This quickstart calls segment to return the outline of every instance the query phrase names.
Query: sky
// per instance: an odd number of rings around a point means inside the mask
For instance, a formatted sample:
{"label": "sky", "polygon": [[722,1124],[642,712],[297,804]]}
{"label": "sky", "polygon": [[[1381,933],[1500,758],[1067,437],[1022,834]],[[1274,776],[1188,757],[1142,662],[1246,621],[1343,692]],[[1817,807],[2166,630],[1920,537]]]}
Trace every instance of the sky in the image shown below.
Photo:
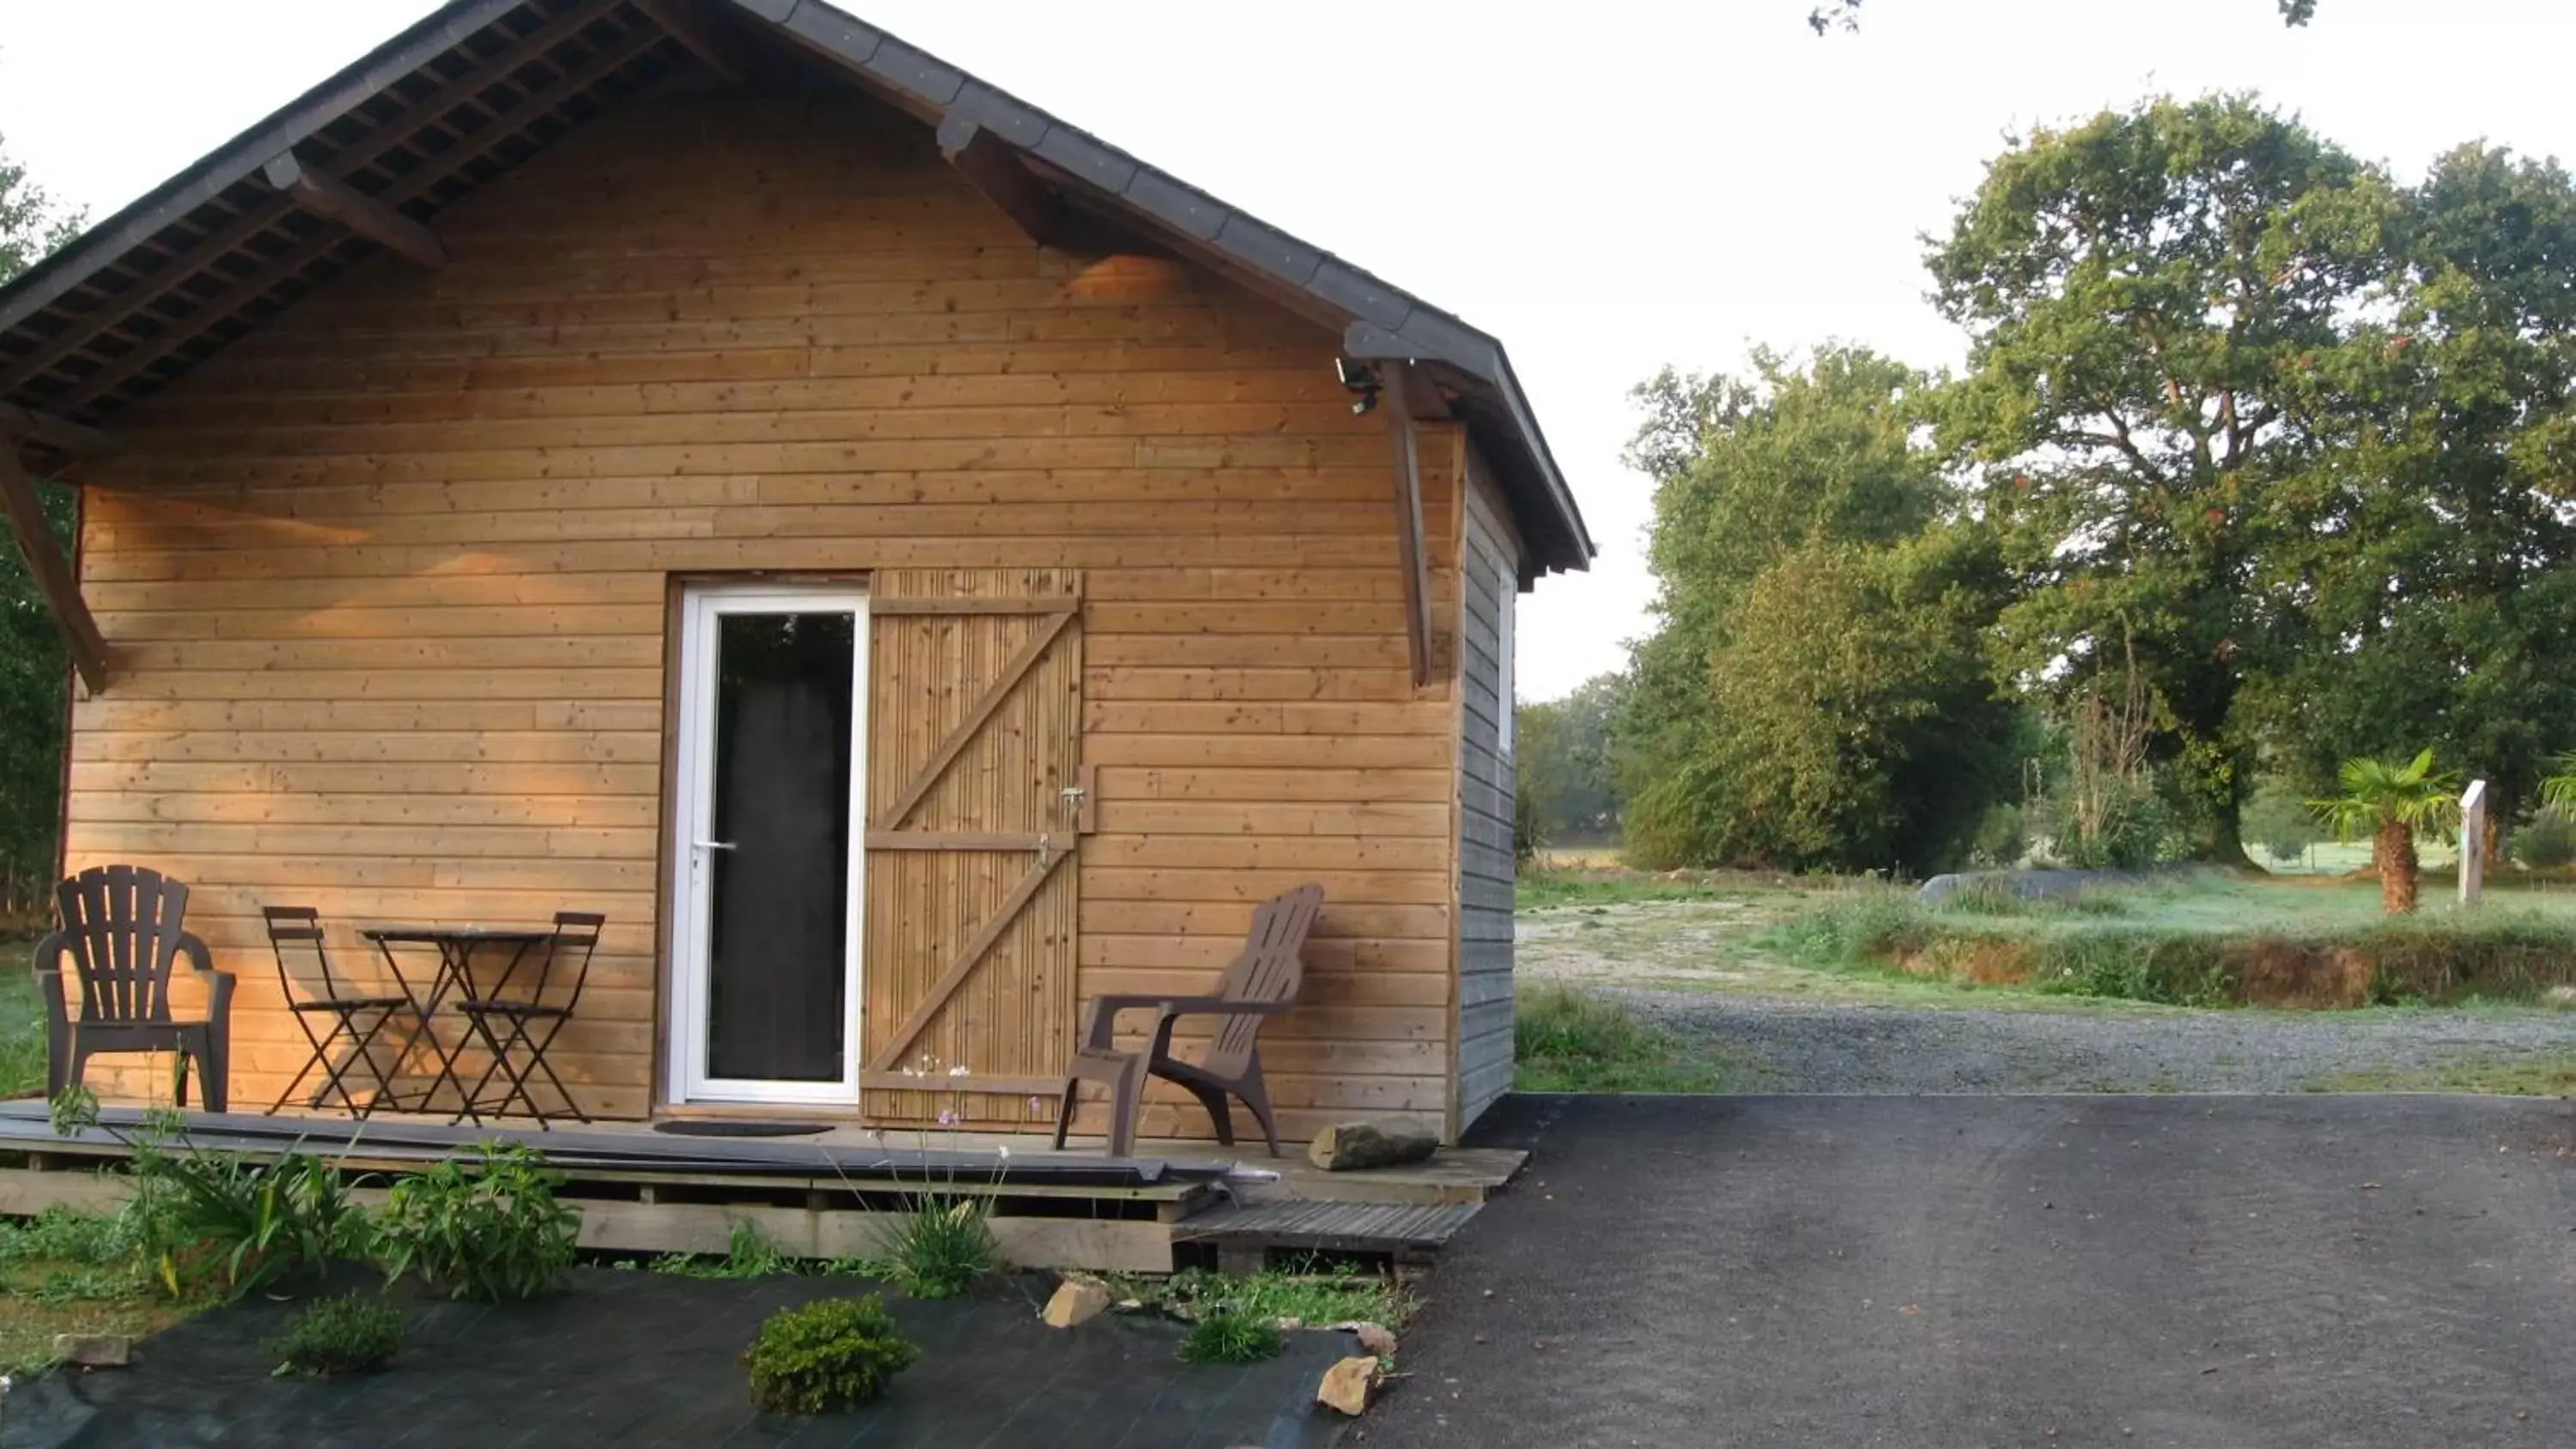
{"label": "sky", "polygon": [[[856,14],[1501,337],[1601,549],[1589,573],[1548,577],[1520,605],[1518,679],[1524,700],[1549,699],[1623,662],[1623,643],[1648,629],[1653,586],[1641,560],[1651,490],[1618,459],[1636,419],[1627,390],[1660,368],[1739,370],[1753,344],[1794,351],[1828,340],[1864,343],[1923,367],[1958,366],[1964,345],[1926,302],[1922,253],[2012,134],[2158,95],[2253,89],[2353,152],[2411,181],[2441,151],[2473,139],[2576,160],[2576,119],[2561,73],[2576,32],[2576,0],[2323,0],[2312,28],[2285,31],[2270,0],[1867,0],[1862,31],[1817,38],[1803,22],[1812,0],[1593,0],[1587,4],[1154,0],[838,0]],[[0,5],[0,137],[40,184],[101,218],[434,7],[428,0],[127,0],[115,6]]]}

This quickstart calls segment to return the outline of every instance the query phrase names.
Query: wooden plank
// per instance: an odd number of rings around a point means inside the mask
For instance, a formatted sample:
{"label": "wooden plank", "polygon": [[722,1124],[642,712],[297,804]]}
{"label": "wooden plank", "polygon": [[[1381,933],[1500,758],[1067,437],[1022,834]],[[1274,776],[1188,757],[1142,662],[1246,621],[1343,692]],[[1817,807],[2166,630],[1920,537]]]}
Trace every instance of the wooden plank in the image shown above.
{"label": "wooden plank", "polygon": [[339,178],[308,169],[291,150],[268,160],[262,169],[265,181],[306,211],[331,220],[425,268],[434,270],[446,266],[449,255],[434,231],[374,197],[366,195]]}
{"label": "wooden plank", "polygon": [[878,816],[874,829],[888,832],[899,828],[1042,657],[1076,617],[1068,612],[1042,616],[1043,621],[1009,660],[960,721],[949,730],[914,777]]}
{"label": "wooden plank", "polygon": [[[585,1248],[717,1254],[726,1253],[737,1225],[750,1222],[792,1255],[811,1258],[882,1256],[886,1233],[900,1228],[908,1217],[903,1213],[698,1204],[597,1202],[585,1204],[578,1243]],[[1159,1222],[996,1215],[988,1221],[1005,1261],[1024,1268],[1072,1268],[1098,1272],[1169,1273],[1173,1225]]]}
{"label": "wooden plank", "polygon": [[0,439],[0,503],[25,564],[62,636],[77,672],[93,696],[104,691],[108,681],[108,651],[105,639],[79,592],[77,576],[46,521],[34,480],[21,466],[15,446]]}
{"label": "wooden plank", "polygon": [[888,598],[871,600],[872,614],[896,616],[1074,615],[1082,612],[1083,600],[1077,597],[952,597]]}
{"label": "wooden plank", "polygon": [[944,832],[871,829],[865,835],[866,848],[871,850],[987,852],[1032,852],[1042,848],[1045,838],[1036,833],[1006,832]]}

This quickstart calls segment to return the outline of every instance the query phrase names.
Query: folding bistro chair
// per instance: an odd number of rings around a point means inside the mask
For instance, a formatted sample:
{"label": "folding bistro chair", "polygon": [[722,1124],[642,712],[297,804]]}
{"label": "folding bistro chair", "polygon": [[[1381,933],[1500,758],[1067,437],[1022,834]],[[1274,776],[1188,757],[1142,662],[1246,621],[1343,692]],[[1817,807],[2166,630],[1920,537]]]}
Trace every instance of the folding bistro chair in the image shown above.
{"label": "folding bistro chair", "polygon": [[[176,1103],[185,1108],[191,1062],[203,1077],[205,1105],[213,1113],[227,1110],[229,1010],[235,977],[214,970],[204,941],[182,930],[189,887],[148,868],[121,864],[90,869],[57,885],[56,894],[62,925],[38,943],[32,963],[48,1016],[48,1096],[56,1096],[81,1079],[90,1056],[101,1053],[172,1051],[177,1054]],[[180,954],[207,984],[207,1011],[203,1019],[174,1019],[168,989]],[[70,1017],[61,958],[69,955],[80,993],[81,1015]]]}
{"label": "folding bistro chair", "polygon": [[[601,913],[558,912],[553,931],[537,958],[535,978],[525,999],[507,996],[513,971],[504,974],[489,997],[463,1001],[457,1009],[467,1018],[472,1034],[492,1054],[492,1061],[467,1096],[456,1120],[472,1117],[480,1125],[483,1095],[497,1073],[508,1086],[491,1113],[504,1117],[515,1101],[544,1128],[550,1121],[528,1090],[533,1078],[541,1074],[563,1103],[564,1113],[587,1125],[590,1120],[546,1060],[546,1053],[576,1009],[605,919]],[[562,981],[567,965],[571,970],[571,983],[558,1000],[548,1000],[549,989]],[[515,1056],[524,1051],[524,1064]]]}
{"label": "folding bistro chair", "polygon": [[[394,1101],[395,1089],[387,1069],[372,1053],[377,1038],[398,1015],[414,1013],[408,998],[400,994],[362,995],[333,973],[316,909],[306,906],[264,906],[262,912],[279,971],[283,999],[312,1048],[312,1056],[266,1113],[271,1116],[280,1111],[318,1067],[326,1077],[309,1104],[321,1107],[335,1091],[352,1115],[364,1119],[377,1107]],[[299,1001],[292,958],[308,954],[320,994]],[[350,1074],[362,1071],[360,1085],[371,1079],[377,1091],[362,1104],[350,1090]],[[348,1054],[334,1062],[332,1048],[346,1040]],[[317,1020],[328,1017],[330,1026],[317,1032]]]}

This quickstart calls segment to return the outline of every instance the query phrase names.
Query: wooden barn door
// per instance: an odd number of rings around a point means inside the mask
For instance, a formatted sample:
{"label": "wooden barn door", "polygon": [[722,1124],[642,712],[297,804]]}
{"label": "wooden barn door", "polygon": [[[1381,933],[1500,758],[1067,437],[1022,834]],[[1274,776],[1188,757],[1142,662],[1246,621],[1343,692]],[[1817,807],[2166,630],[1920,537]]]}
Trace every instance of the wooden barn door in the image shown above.
{"label": "wooden barn door", "polygon": [[866,898],[863,1111],[871,1121],[929,1122],[953,1108],[964,1122],[1019,1125],[1036,1118],[1026,1098],[1053,1094],[1072,1042],[1076,1001],[1078,872],[1072,858],[1092,812],[1079,750],[1082,719],[1081,574],[1062,570],[882,570],[871,579],[872,683]]}

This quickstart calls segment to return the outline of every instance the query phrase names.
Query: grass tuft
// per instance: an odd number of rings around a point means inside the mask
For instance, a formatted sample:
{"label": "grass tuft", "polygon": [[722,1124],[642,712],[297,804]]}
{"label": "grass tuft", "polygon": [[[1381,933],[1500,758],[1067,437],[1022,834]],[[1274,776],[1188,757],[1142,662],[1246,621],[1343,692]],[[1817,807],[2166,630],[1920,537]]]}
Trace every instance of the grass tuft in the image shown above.
{"label": "grass tuft", "polygon": [[1515,1024],[1516,1088],[1542,1092],[1699,1093],[1723,1090],[1727,1074],[1724,1062],[1703,1051],[1695,1052],[1676,1035],[1643,1020],[1631,1008],[1615,1000],[1555,983],[1524,987],[1517,996]]}
{"label": "grass tuft", "polygon": [[1247,1364],[1273,1357],[1285,1347],[1285,1333],[1270,1320],[1228,1308],[1213,1312],[1195,1322],[1181,1342],[1178,1354],[1183,1361],[1194,1364]]}
{"label": "grass tuft", "polygon": [[296,1374],[319,1377],[375,1372],[388,1365],[399,1349],[404,1328],[400,1311],[382,1298],[349,1296],[316,1301],[292,1318],[284,1333],[263,1346],[279,1360],[276,1375]]}
{"label": "grass tuft", "polygon": [[886,1234],[886,1277],[915,1299],[945,1299],[964,1295],[978,1280],[997,1271],[1003,1259],[990,1227],[991,1199],[977,1195],[923,1194]]}

